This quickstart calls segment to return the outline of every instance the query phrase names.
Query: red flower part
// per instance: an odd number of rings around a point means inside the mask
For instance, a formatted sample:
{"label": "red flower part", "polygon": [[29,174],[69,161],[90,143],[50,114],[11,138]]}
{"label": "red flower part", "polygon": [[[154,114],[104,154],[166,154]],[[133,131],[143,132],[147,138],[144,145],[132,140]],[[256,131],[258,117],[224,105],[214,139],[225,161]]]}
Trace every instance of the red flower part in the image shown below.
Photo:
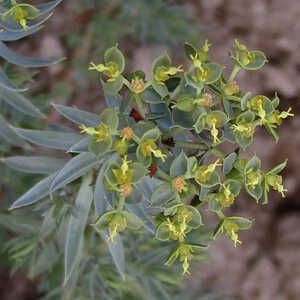
{"label": "red flower part", "polygon": [[152,178],[154,175],[157,171],[157,165],[153,164],[151,164],[149,168],[149,174]]}
{"label": "red flower part", "polygon": [[135,121],[138,122],[144,120],[144,119],[136,109],[132,108],[130,114],[131,117],[134,118]]}

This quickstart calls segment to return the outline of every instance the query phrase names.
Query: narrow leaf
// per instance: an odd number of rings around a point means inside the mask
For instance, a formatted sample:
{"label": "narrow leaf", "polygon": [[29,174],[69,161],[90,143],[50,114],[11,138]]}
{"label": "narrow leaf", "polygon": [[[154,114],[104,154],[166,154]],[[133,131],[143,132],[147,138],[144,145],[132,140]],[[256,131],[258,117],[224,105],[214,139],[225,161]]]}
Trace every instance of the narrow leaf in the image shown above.
{"label": "narrow leaf", "polygon": [[42,118],[46,117],[40,112],[40,110],[36,107],[27,99],[22,95],[15,91],[10,90],[4,87],[0,88],[0,97],[9,105],[13,107],[17,110],[27,115],[38,118]]}
{"label": "narrow leaf", "polygon": [[5,120],[1,114],[0,115],[0,136],[6,141],[10,144],[13,145],[17,146],[22,147],[26,145],[26,143],[22,138],[17,135],[15,131],[11,128],[9,123]]}
{"label": "narrow leaf", "polygon": [[69,160],[69,161],[61,170],[53,181],[51,185],[50,190],[53,191],[64,186],[85,174],[90,170],[97,164],[100,163],[99,159],[95,156],[89,153],[82,153]]}
{"label": "narrow leaf", "polygon": [[43,28],[43,26],[37,26],[39,27],[35,27],[25,30],[27,31],[10,31],[6,30],[0,31],[0,40],[5,41],[15,41],[23,38],[33,34]]}
{"label": "narrow leaf", "polygon": [[63,59],[53,58],[47,58],[29,57],[21,55],[11,50],[1,41],[0,42],[0,56],[9,62],[13,64],[25,67],[44,67],[61,62],[62,60]]}
{"label": "narrow leaf", "polygon": [[49,148],[64,150],[68,150],[72,146],[80,141],[81,136],[75,133],[69,132],[61,132],[42,130],[31,130],[27,129],[15,128],[18,135],[22,137],[26,140],[38,145],[40,145]]}
{"label": "narrow leaf", "polygon": [[[0,87],[2,87],[9,90],[17,92],[21,92],[26,90],[26,88],[20,89],[16,87],[14,83],[10,82],[12,81],[10,80],[2,69],[1,67],[0,69]],[[1,36],[1,31],[0,34]]]}
{"label": "narrow leaf", "polygon": [[75,108],[57,104],[53,104],[54,108],[65,117],[73,122],[77,124],[83,124],[87,126],[91,126],[94,127],[98,125],[99,123],[99,116],[95,114]]}
{"label": "narrow leaf", "polygon": [[47,196],[50,192],[50,188],[51,184],[55,177],[56,177],[57,173],[54,173],[36,184],[29,190],[14,202],[10,208],[10,210],[11,210],[25,206],[31,205],[42,199]]}
{"label": "narrow leaf", "polygon": [[36,5],[36,8],[38,8],[40,12],[40,15],[43,15],[48,13],[52,11],[56,6],[60,4],[63,0],[54,0],[56,1],[52,1]]}
{"label": "narrow leaf", "polygon": [[[117,269],[123,280],[125,280],[125,256],[123,243],[121,238],[119,234],[118,233],[114,239],[114,241],[115,242],[107,241],[108,248],[111,255],[114,263]],[[108,235],[103,232],[99,232],[103,240],[107,240],[107,236]]]}
{"label": "narrow leaf", "polygon": [[40,174],[50,174],[60,169],[67,161],[66,159],[52,157],[42,156],[13,156],[9,157],[3,158],[0,160],[5,163],[10,167],[19,171],[27,173]]}
{"label": "narrow leaf", "polygon": [[103,178],[105,170],[110,161],[113,161],[115,156],[117,156],[116,153],[114,156],[113,154],[109,161],[104,162],[99,171],[96,182],[95,186],[94,195],[94,204],[96,213],[100,216],[101,215],[107,210],[108,200],[108,196],[107,198],[108,193],[105,188],[103,182]]}
{"label": "narrow leaf", "polygon": [[75,204],[79,214],[79,216],[75,218],[72,214],[70,217],[67,234],[65,248],[65,257],[64,261],[65,271],[65,279],[64,283],[65,285],[72,273],[76,267],[80,262],[82,256],[84,239],[84,232],[88,218],[88,217],[93,196],[91,184],[92,180],[92,174],[88,174],[83,180],[78,194],[76,200]]}
{"label": "narrow leaf", "polygon": [[82,152],[89,152],[88,148],[90,141],[91,143],[92,137],[93,136],[85,136],[77,143],[72,146],[67,152],[79,153]]}

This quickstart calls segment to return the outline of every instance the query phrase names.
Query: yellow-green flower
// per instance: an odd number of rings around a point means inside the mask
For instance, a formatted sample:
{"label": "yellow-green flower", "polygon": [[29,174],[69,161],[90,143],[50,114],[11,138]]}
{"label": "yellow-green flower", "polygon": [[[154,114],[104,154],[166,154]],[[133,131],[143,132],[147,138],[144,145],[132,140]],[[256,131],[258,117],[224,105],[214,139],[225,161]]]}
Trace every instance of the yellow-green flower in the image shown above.
{"label": "yellow-green flower", "polygon": [[246,185],[251,187],[253,190],[257,185],[261,184],[261,183],[263,179],[263,175],[262,171],[258,170],[254,170],[251,168],[247,170],[246,175]]}
{"label": "yellow-green flower", "polygon": [[187,233],[193,229],[197,228],[202,225],[202,221],[201,216],[198,210],[193,207],[188,205],[180,204],[175,206],[171,208],[171,212],[168,212],[167,216],[162,216],[162,217],[156,231],[156,238],[160,240],[166,240],[171,239],[176,240],[183,241]]}
{"label": "yellow-green flower", "polygon": [[225,95],[230,96],[239,92],[239,86],[235,80],[232,80],[228,82],[227,83],[224,90]]}
{"label": "yellow-green flower", "polygon": [[97,127],[87,127],[84,125],[80,125],[81,133],[86,133],[94,137],[97,142],[99,142],[103,141],[107,138],[108,138],[110,134],[110,130],[109,129],[105,124],[101,122]]}
{"label": "yellow-green flower", "polygon": [[119,232],[123,232],[127,227],[127,222],[126,218],[122,215],[118,213],[114,213],[116,214],[112,214],[108,223],[108,226],[110,234],[108,238],[109,241],[114,242],[114,239]]}
{"label": "yellow-green flower", "polygon": [[27,20],[30,20],[36,18],[39,14],[40,11],[35,6],[25,3],[18,3],[14,0],[11,0],[12,7],[9,10],[2,14],[2,17],[5,18],[9,16],[13,16],[13,20],[18,23],[22,26],[24,30],[27,30],[28,28],[27,24]]}
{"label": "yellow-green flower", "polygon": [[227,122],[227,118],[226,114],[220,111],[214,111],[205,116],[205,122],[208,127],[213,138],[213,143],[216,144],[220,142],[220,140],[218,137],[218,135],[219,133],[217,128],[221,127]]}
{"label": "yellow-green flower", "polygon": [[204,93],[204,94],[194,100],[194,104],[201,106],[205,106],[209,107],[213,106],[214,103],[212,95],[209,93]]}
{"label": "yellow-green flower", "polygon": [[217,194],[216,199],[223,207],[229,207],[234,202],[235,196],[231,191],[230,189],[230,185],[222,185],[220,192]]}
{"label": "yellow-green flower", "polygon": [[201,184],[205,183],[211,179],[211,176],[215,170],[217,166],[222,166],[222,164],[219,164],[219,159],[212,164],[199,166],[195,171],[194,174],[194,179],[195,179],[197,183]]}
{"label": "yellow-green flower", "polygon": [[248,51],[247,47],[239,42],[238,39],[235,39],[234,43],[234,47],[235,47],[237,51],[236,52],[236,57],[239,62],[240,60],[240,62],[243,66],[247,66],[249,63],[253,62],[255,58],[251,51]]}
{"label": "yellow-green flower", "polygon": [[223,226],[223,227],[225,230],[227,235],[231,238],[234,243],[235,248],[238,243],[241,244],[242,242],[238,240],[238,235],[237,233],[239,229],[239,226],[235,223],[230,220],[226,219],[225,220]]}
{"label": "yellow-green flower", "polygon": [[182,263],[183,271],[183,275],[188,274],[190,274],[189,269],[189,262],[193,257],[193,253],[194,251],[192,246],[188,244],[184,243],[180,243],[180,244],[171,254],[165,264],[165,265],[169,266],[178,258],[180,259],[178,260]]}
{"label": "yellow-green flower", "polygon": [[183,72],[182,66],[181,65],[177,67],[170,66],[172,67],[162,66],[157,67],[154,73],[154,78],[156,82],[162,83],[169,79],[171,77],[169,76],[174,76],[175,74],[179,72]]}
{"label": "yellow-green flower", "polygon": [[202,62],[207,60],[208,56],[209,49],[213,45],[209,43],[208,40],[205,40],[204,45],[198,49],[196,54],[194,55],[196,56],[191,55],[191,57],[190,57],[194,65],[194,66],[198,67],[201,66]]}
{"label": "yellow-green flower", "polygon": [[203,82],[207,80],[210,76],[211,75],[211,71],[206,65],[201,62],[198,63],[198,64],[194,75],[192,75],[192,79],[197,82]]}
{"label": "yellow-green flower", "polygon": [[132,173],[133,173],[129,166],[129,164],[132,162],[127,160],[127,156],[125,154],[125,157],[124,157],[120,168],[113,169],[112,171],[116,179],[119,184],[127,184],[131,183],[132,177]]}
{"label": "yellow-green flower", "polygon": [[265,97],[261,95],[257,95],[249,100],[247,104],[248,107],[257,113],[257,115],[261,118],[261,122],[263,123],[267,120],[265,119],[266,115],[266,112],[264,107]]}
{"label": "yellow-green flower", "polygon": [[115,139],[113,146],[114,150],[121,156],[122,156],[127,153],[128,148],[129,146],[129,142],[127,141],[131,140],[134,135],[134,132],[132,128],[130,127],[126,127],[122,129],[120,133],[120,138]]}
{"label": "yellow-green flower", "polygon": [[282,176],[278,175],[270,174],[266,176],[266,180],[267,184],[272,186],[274,190],[278,191],[281,195],[284,199],[285,198],[285,194],[283,193],[287,192],[287,189],[285,189],[282,183]]}
{"label": "yellow-green flower", "polygon": [[241,120],[238,124],[234,124],[230,127],[233,129],[233,132],[237,133],[242,137],[252,137],[254,133],[256,125],[252,122],[247,122],[243,120]]}
{"label": "yellow-green flower", "polygon": [[267,116],[266,120],[274,126],[272,127],[278,127],[275,125],[281,125],[282,123],[282,119],[284,119],[290,117],[294,117],[294,115],[295,114],[291,113],[292,108],[290,108],[286,111],[284,111],[280,112],[279,110],[275,110],[271,115]]}
{"label": "yellow-green flower", "polygon": [[108,82],[112,82],[116,80],[117,76],[118,78],[120,74],[120,71],[117,63],[111,61],[104,64],[100,64],[96,65],[95,63],[91,62],[90,65],[89,70],[95,70],[101,73],[103,73],[109,78],[108,81]]}
{"label": "yellow-green flower", "polygon": [[160,158],[164,161],[165,161],[166,155],[162,153],[162,151],[158,149],[158,148],[154,140],[152,139],[147,139],[140,144],[140,148],[143,155],[143,156],[148,157],[152,156],[153,154],[156,158]]}

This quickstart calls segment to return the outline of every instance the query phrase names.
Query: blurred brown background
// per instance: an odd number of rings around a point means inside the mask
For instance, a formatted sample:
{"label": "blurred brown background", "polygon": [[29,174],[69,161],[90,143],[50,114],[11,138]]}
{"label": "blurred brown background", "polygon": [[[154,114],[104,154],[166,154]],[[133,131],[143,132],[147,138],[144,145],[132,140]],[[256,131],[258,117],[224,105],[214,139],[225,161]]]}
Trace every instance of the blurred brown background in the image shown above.
{"label": "blurred brown background", "polygon": [[[249,151],[250,155],[256,153],[261,157],[265,170],[288,157],[288,166],[284,172],[284,182],[288,189],[287,198],[281,199],[277,193],[271,193],[268,206],[256,205],[255,201],[247,197],[240,197],[232,209],[232,213],[255,218],[255,223],[251,230],[241,233],[240,238],[244,243],[235,249],[229,239],[221,239],[211,247],[212,257],[210,262],[194,266],[193,276],[185,283],[195,289],[199,288],[199,279],[202,285],[216,289],[244,300],[300,300],[300,203],[298,199],[300,174],[300,161],[299,157],[300,143],[300,118],[298,114],[300,103],[300,41],[299,37],[300,27],[300,0],[192,0],[180,2],[186,6],[185,11],[201,37],[208,38],[213,44],[211,56],[220,63],[228,64],[228,72],[231,67],[227,54],[232,45],[234,38],[238,38],[251,49],[259,49],[265,52],[269,62],[263,69],[256,72],[240,72],[238,79],[243,89],[272,96],[276,90],[281,98],[281,109],[287,109],[290,105],[296,115],[293,119],[286,120],[279,130],[280,139],[277,145],[264,130],[259,131],[254,144]],[[113,6],[100,10],[88,8],[82,12],[80,5],[74,1],[66,1],[56,9],[55,14],[41,33],[15,44],[15,48],[24,53],[33,53],[45,56],[50,55],[67,56],[67,61],[59,65],[53,66],[40,72],[32,89],[34,93],[49,91],[53,96],[53,102],[67,104],[98,112],[102,103],[102,91],[95,77],[87,77],[80,65],[86,66],[89,61],[98,58],[92,55],[95,43],[90,23],[95,14],[105,13],[113,17]],[[176,60],[183,60],[176,53],[183,48],[184,40],[178,41],[177,46],[167,46],[163,42],[154,44],[137,41],[130,36],[119,41],[122,48],[131,58],[129,66],[133,69],[137,67],[149,68],[153,58],[167,49],[171,55],[176,56]],[[74,30],[80,33],[81,40],[76,47],[71,47],[65,37]],[[55,112],[51,112],[48,120],[54,122],[60,119]],[[8,293],[4,300],[15,299]],[[18,300],[35,298],[19,296]]]}

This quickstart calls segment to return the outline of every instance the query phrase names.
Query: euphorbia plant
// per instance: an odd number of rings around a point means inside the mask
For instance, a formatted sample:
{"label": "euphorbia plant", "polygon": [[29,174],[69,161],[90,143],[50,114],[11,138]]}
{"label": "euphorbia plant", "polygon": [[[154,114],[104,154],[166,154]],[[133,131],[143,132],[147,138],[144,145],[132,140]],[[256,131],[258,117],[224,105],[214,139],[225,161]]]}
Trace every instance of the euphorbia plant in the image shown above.
{"label": "euphorbia plant", "polygon": [[[15,129],[20,136],[33,143],[47,147],[67,151],[70,160],[53,165],[49,159],[32,167],[51,174],[22,196],[12,205],[12,209],[34,204],[47,196],[54,197],[55,193],[82,176],[82,181],[75,205],[78,210],[78,217],[70,217],[65,235],[65,270],[66,282],[70,279],[75,268],[80,262],[89,239],[96,233],[106,240],[118,270],[125,277],[124,258],[120,253],[123,249],[121,236],[129,230],[139,236],[149,232],[155,240],[163,241],[170,246],[169,256],[165,258],[165,265],[171,265],[177,260],[181,262],[184,274],[189,272],[190,261],[201,256],[208,243],[204,243],[201,235],[203,226],[208,223],[201,215],[201,211],[205,206],[220,219],[215,231],[210,234],[211,240],[215,239],[223,232],[232,239],[235,246],[239,243],[238,232],[250,228],[252,220],[239,216],[231,215],[227,208],[233,204],[243,188],[257,203],[267,204],[270,186],[284,197],[285,190],[282,184],[282,178],[279,174],[286,165],[286,161],[267,171],[263,171],[260,160],[256,155],[242,159],[241,154],[252,142],[257,127],[265,127],[277,141],[276,126],[293,113],[278,110],[279,100],[276,94],[272,100],[263,95],[254,95],[240,90],[236,77],[240,70],[258,71],[267,61],[263,52],[250,50],[236,40],[234,44],[234,50],[231,54],[233,69],[229,78],[223,74],[223,67],[209,58],[210,44],[206,41],[200,49],[185,43],[185,51],[190,63],[189,67],[175,66],[167,54],[156,58],[153,63],[149,81],[143,72],[139,70],[129,74],[125,74],[125,58],[116,45],[106,51],[103,62],[91,64],[90,69],[100,72],[107,105],[100,115],[61,105],[53,105],[59,112],[80,127],[77,133],[71,130],[61,132]],[[13,157],[6,159],[12,167],[22,165],[22,160]],[[231,144],[231,151],[224,152],[223,144]]]}

